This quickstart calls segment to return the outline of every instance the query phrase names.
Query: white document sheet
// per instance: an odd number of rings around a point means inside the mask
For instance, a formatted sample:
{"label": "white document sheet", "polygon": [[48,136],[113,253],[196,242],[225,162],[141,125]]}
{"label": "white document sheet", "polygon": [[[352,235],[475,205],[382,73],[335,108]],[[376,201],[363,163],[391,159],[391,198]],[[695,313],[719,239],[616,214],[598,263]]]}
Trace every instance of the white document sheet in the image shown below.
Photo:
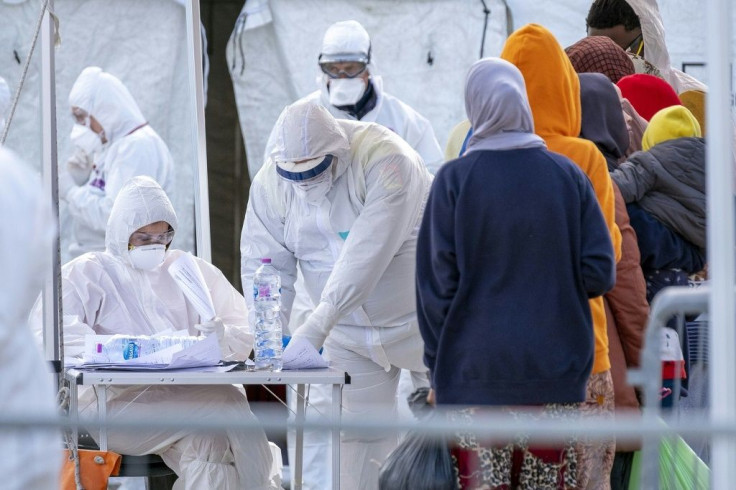
{"label": "white document sheet", "polygon": [[199,314],[203,321],[211,321],[215,316],[215,311],[212,299],[203,277],[191,254],[188,253],[183,255],[169,266],[168,271],[170,275],[174,278],[177,284]]}
{"label": "white document sheet", "polygon": [[328,363],[320,355],[313,345],[308,341],[299,337],[291,339],[283,353],[282,358],[284,370],[313,369],[328,368]]}

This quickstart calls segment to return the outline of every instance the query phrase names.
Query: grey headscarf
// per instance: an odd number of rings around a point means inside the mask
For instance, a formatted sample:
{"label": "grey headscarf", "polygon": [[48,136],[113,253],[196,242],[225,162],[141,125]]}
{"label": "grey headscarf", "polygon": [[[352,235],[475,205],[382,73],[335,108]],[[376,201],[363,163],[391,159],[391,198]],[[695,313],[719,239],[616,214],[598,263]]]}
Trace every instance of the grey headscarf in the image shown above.
{"label": "grey headscarf", "polygon": [[466,80],[465,95],[466,112],[471,123],[473,133],[468,143],[466,153],[481,150],[505,150],[525,148],[542,148],[546,146],[543,140],[534,133],[533,119],[522,73],[512,64],[499,58],[487,58],[477,61],[470,69]]}

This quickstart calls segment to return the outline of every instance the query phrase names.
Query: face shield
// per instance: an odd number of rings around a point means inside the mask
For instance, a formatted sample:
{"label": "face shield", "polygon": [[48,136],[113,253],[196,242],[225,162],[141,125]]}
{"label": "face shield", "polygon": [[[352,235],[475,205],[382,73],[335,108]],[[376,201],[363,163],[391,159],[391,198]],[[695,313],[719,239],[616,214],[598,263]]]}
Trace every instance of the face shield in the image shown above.
{"label": "face shield", "polygon": [[299,163],[293,162],[277,162],[276,169],[279,176],[286,181],[292,184],[297,196],[311,202],[320,202],[327,194],[332,186],[332,174],[331,167],[335,159],[333,155],[325,155],[325,156]]}

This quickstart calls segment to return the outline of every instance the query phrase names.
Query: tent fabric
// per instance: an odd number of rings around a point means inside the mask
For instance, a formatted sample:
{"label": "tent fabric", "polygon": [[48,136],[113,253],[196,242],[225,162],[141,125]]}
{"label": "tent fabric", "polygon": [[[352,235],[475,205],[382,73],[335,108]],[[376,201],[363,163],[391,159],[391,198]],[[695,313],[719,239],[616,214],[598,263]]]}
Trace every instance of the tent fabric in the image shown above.
{"label": "tent fabric", "polygon": [[[440,145],[444,146],[451,128],[465,117],[463,102],[463,84],[468,69],[479,57],[485,17],[482,3],[477,1],[418,0],[402,2],[326,0],[287,0],[247,1],[228,44],[227,55],[252,179],[254,168],[260,166],[268,136],[282,109],[287,105],[317,89],[317,78],[320,73],[317,61],[324,32],[334,22],[353,19],[361,23],[371,36],[373,73],[382,76],[385,90],[409,105],[431,122]],[[498,56],[506,33],[505,4],[500,0],[485,0],[491,12],[485,37],[484,56]]]}
{"label": "tent fabric", "polygon": [[[123,2],[110,2],[106,0],[66,0],[55,4],[55,11],[60,21],[61,44],[56,50],[56,86],[58,161],[63,165],[74,151],[69,136],[73,124],[68,99],[74,81],[86,66],[98,66],[120,78],[132,94],[149,123],[167,144],[174,158],[175,180],[175,207],[180,220],[180,229],[174,243],[177,248],[192,251],[194,247],[194,177],[196,169],[196,150],[191,136],[193,120],[189,113],[191,96],[188,86],[186,32],[185,9],[174,0],[152,2],[147,0],[127,0]],[[41,64],[39,43],[36,49],[6,144],[37,170],[41,169]],[[0,65],[0,75],[7,80],[13,94],[22,70],[22,64],[29,50],[39,10],[39,3],[27,1],[19,4],[0,3]],[[72,225],[63,206],[60,210],[62,262],[67,261]]]}

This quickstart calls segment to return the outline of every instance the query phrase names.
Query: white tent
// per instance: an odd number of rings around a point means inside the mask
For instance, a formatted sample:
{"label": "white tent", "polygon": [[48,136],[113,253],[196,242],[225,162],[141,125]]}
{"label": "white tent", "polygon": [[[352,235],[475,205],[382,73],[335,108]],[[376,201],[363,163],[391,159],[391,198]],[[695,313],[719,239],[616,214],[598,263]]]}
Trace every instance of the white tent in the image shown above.
{"label": "white tent", "polygon": [[[316,79],[319,75],[317,60],[323,33],[330,24],[340,20],[355,19],[363,24],[371,36],[377,73],[383,76],[385,90],[402,99],[430,120],[440,143],[444,147],[451,128],[465,117],[462,97],[464,76],[470,65],[479,58],[485,18],[484,3],[491,12],[485,35],[484,56],[498,56],[508,32],[531,22],[541,23],[554,33],[563,47],[569,46],[586,35],[585,19],[592,0],[485,0],[411,0],[396,2],[379,0],[247,0],[228,44],[227,54],[249,163],[262,159],[265,144],[272,126],[283,107],[317,88]],[[692,74],[705,82],[705,0],[660,0],[659,5],[666,31],[666,39],[673,66]]]}

